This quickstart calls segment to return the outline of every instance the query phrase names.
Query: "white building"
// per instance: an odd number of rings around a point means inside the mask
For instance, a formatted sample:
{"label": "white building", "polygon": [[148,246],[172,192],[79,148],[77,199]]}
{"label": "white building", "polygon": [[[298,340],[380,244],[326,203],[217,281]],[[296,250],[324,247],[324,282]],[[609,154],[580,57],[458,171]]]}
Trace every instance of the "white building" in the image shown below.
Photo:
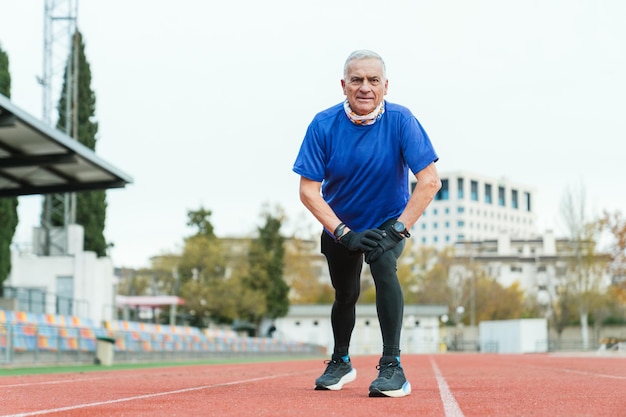
{"label": "white building", "polygon": [[30,251],[12,251],[12,267],[10,275],[4,283],[6,298],[3,303],[13,303],[4,307],[7,309],[89,318],[97,323],[115,318],[115,289],[116,279],[111,259],[107,257],[97,257],[95,253],[83,250],[84,232],[82,226],[74,224],[67,227],[67,255],[39,256]]}
{"label": "white building", "polygon": [[[292,305],[287,316],[275,320],[276,331],[279,338],[325,346],[329,355],[333,350],[333,339],[330,319],[331,305]],[[440,317],[448,312],[447,306],[435,305],[405,305],[404,312],[403,328],[401,338],[401,349],[403,353],[434,353],[439,351],[439,345],[441,341],[439,331]],[[382,339],[375,305],[356,305],[356,324],[352,336],[350,351],[351,355],[374,354],[382,354]]]}
{"label": "white building", "polygon": [[504,233],[515,238],[527,238],[536,234],[536,222],[534,210],[534,190],[530,187],[503,179],[498,179],[464,171],[440,173],[442,187],[412,230],[416,243],[439,248],[453,245],[456,241],[493,239]]}
{"label": "white building", "polygon": [[[542,303],[546,303],[557,298],[560,286],[565,285],[572,268],[572,262],[577,258],[577,244],[569,239],[556,238],[550,230],[542,235],[528,238],[513,238],[505,233],[501,234],[495,239],[458,242],[454,245],[456,264],[450,268],[450,279],[453,283],[459,280],[467,279],[471,274],[472,268],[481,268],[486,275],[497,279],[498,283],[506,287],[518,282],[527,296],[536,297]],[[607,288],[611,283],[611,277],[607,271],[598,276],[594,280],[600,288]],[[599,254],[597,260],[602,260],[606,256]]]}

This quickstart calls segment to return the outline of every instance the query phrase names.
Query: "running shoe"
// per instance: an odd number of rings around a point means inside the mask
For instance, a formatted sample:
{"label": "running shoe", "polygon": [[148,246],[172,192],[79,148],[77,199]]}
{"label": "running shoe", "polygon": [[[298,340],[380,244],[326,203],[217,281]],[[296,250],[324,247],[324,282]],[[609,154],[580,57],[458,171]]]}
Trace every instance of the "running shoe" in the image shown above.
{"label": "running shoe", "polygon": [[369,388],[369,397],[403,397],[411,394],[411,385],[406,379],[403,369],[397,357],[383,356],[380,360],[377,368],[379,372],[378,377],[371,384]]}
{"label": "running shoe", "polygon": [[344,384],[354,381],[356,378],[356,369],[353,368],[349,359],[347,361],[338,356],[333,354],[332,359],[324,363],[328,365],[325,371],[315,382],[315,390],[340,390]]}

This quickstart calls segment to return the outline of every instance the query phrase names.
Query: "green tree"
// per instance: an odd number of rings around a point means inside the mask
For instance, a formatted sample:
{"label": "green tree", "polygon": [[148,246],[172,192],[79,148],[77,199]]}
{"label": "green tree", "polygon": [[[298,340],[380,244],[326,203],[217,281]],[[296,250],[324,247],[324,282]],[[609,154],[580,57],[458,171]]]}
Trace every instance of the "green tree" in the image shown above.
{"label": "green tree", "polygon": [[212,215],[212,211],[206,209],[201,207],[196,211],[188,211],[188,219],[187,226],[196,227],[197,229],[196,235],[201,235],[206,237],[209,239],[215,239],[214,228],[210,220],[210,216]]}
{"label": "green tree", "polygon": [[491,320],[517,319],[522,317],[525,311],[524,300],[524,293],[517,282],[507,288],[499,283],[497,278],[490,276],[479,262],[470,257],[461,261],[462,269],[452,268],[450,273],[451,295],[449,307],[451,311],[457,311],[458,307],[463,307],[464,313],[460,318],[464,324],[477,325],[480,321]]}
{"label": "green tree", "polygon": [[[265,316],[271,318],[283,317],[287,314],[289,306],[289,288],[283,278],[285,253],[284,238],[279,232],[284,218],[283,210],[279,208],[275,210],[278,214],[273,216],[267,208],[261,216],[265,221],[264,225],[258,228],[258,237],[252,240],[248,256],[249,271],[247,276],[243,278],[243,285],[248,289],[254,292],[261,292],[264,296],[266,309]],[[258,314],[249,314],[241,318],[252,322],[258,325],[263,317]]]}
{"label": "green tree", "polygon": [[[75,104],[72,96],[67,98],[67,75],[64,79],[63,92],[57,108],[59,116],[57,127],[90,149],[96,151],[98,124],[95,120],[96,99],[95,94],[91,87],[91,70],[85,54],[85,46],[81,33],[77,31],[75,35],[74,47],[65,70],[66,75],[77,58],[77,74],[75,74],[77,90],[77,100]],[[94,191],[84,191],[76,193],[76,223],[82,225],[84,229],[84,250],[93,251],[99,256],[106,256],[108,245],[104,236],[107,203],[105,190],[96,190]],[[56,226],[62,226],[65,222],[63,207],[56,206],[53,211],[52,224]],[[72,105],[72,109],[69,121],[67,111],[68,99]],[[63,201],[61,198],[56,201]]]}
{"label": "green tree", "polygon": [[[483,275],[479,275],[476,279],[474,284],[476,287],[474,291],[476,307],[476,323],[487,320],[494,320],[517,319],[521,318],[524,310],[524,294],[518,283],[513,283],[510,287],[505,287],[498,283],[496,279]],[[464,323],[469,324],[470,317],[464,317]],[[469,293],[471,291],[468,287],[465,292]],[[466,281],[466,285],[471,285],[470,281]]]}
{"label": "green tree", "polygon": [[[397,275],[403,291],[404,299],[406,304],[439,304],[448,305],[451,301],[452,296],[448,278],[448,271],[453,261],[452,248],[445,248],[440,251],[433,247],[420,246],[412,239],[407,239],[404,250],[397,267]],[[374,303],[376,299],[375,287],[370,279],[362,284],[362,295],[360,299],[360,303]]]}
{"label": "green tree", "polygon": [[210,219],[212,212],[201,207],[200,209],[195,211],[191,210],[187,212],[188,220],[187,225],[197,228],[195,233],[185,239],[183,251],[178,268],[181,283],[180,294],[186,301],[186,307],[190,316],[191,324],[200,327],[205,327],[211,318],[219,322],[231,321],[236,315],[236,303],[237,297],[233,295],[233,284],[225,279],[226,269],[226,256],[221,242],[214,234]]}
{"label": "green tree", "polygon": [[292,304],[331,304],[334,300],[334,291],[328,279],[321,281],[319,269],[326,267],[326,262],[321,254],[313,253],[316,243],[313,239],[302,239],[294,236],[286,242],[285,261],[285,266],[284,270],[285,280],[290,289],[289,299]]}
{"label": "green tree", "polygon": [[[406,285],[405,293],[409,294],[406,300],[413,300],[414,303],[421,304],[439,304],[448,305],[451,301],[451,290],[448,277],[449,270],[453,262],[453,250],[450,246],[438,252],[433,248],[424,248],[414,252],[416,254],[415,263],[411,265],[411,269],[407,276],[408,280],[405,281],[404,277],[399,276],[401,283],[406,281]],[[399,273],[403,270],[399,268]]]}
{"label": "green tree", "polygon": [[[10,248],[18,222],[18,212],[17,214],[18,200],[16,197],[0,198],[0,297],[3,293],[3,283],[7,278],[11,270],[11,253]],[[11,78],[9,70],[9,60],[8,56],[0,46],[0,94],[10,98],[11,82]]]}

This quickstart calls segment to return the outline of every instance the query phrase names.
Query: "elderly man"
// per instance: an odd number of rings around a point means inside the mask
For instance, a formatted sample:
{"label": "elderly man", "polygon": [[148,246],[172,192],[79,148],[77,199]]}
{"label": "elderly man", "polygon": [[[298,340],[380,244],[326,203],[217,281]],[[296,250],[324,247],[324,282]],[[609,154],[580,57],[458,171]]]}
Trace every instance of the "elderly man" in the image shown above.
{"label": "elderly man", "polygon": [[[376,288],[376,306],[383,340],[382,353],[378,366],[379,374],[369,387],[369,396],[402,397],[410,394],[411,390],[400,361],[400,339],[404,304],[402,290],[396,274],[398,259],[413,226],[442,185],[434,163],[439,159],[429,138],[416,118],[407,108],[384,100],[388,86],[384,61],[377,53],[367,50],[357,50],[347,58],[341,83],[346,100],[317,114],[309,125],[293,168],[294,172],[300,175],[300,200],[324,227],[321,237],[321,251],[326,257],[335,298],[331,313],[334,342],[334,351],[324,373],[315,381],[315,390],[338,390],[357,377],[350,360],[349,347],[355,323],[355,308],[360,292],[360,278],[364,260],[369,264]],[[409,170],[416,176],[418,185],[409,193]]]}

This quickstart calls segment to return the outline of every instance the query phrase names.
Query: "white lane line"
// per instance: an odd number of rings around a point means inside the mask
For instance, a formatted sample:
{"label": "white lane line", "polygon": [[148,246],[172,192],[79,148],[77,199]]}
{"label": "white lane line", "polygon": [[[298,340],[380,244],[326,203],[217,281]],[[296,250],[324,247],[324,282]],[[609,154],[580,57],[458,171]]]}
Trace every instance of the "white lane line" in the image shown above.
{"label": "white lane line", "polygon": [[512,365],[525,369],[531,368],[543,371],[548,371],[570,373],[592,377],[601,378],[622,380],[626,380],[626,376],[617,375],[600,373],[592,371],[579,370],[566,368],[562,368],[553,366],[546,366],[522,364],[516,362]]}
{"label": "white lane line", "polygon": [[621,380],[626,379],[626,376],[612,375],[608,374],[604,374],[586,371],[577,370],[569,369],[557,369],[560,371],[588,376],[601,378],[616,379]]}
{"label": "white lane line", "polygon": [[434,360],[430,357],[431,364],[433,368],[437,381],[439,388],[441,399],[444,407],[445,417],[464,417],[464,415],[452,393],[451,393],[447,383],[441,373]]}
{"label": "white lane line", "polygon": [[8,384],[4,385],[0,384],[0,390],[5,388],[28,387],[38,385],[47,385],[66,384],[78,382],[79,383],[93,381],[112,379],[119,379],[119,376],[108,376],[106,377],[88,378],[84,378],[66,379],[45,381],[22,383]]}
{"label": "white lane line", "polygon": [[626,376],[605,374],[600,374],[596,372],[590,371],[581,371],[577,369],[559,368],[552,368],[548,366],[527,366],[527,368],[531,368],[540,369],[543,371],[547,370],[559,372],[564,372],[566,373],[582,375],[597,378],[620,379],[626,379]]}
{"label": "white lane line", "polygon": [[248,379],[203,386],[188,388],[178,390],[155,393],[123,398],[112,400],[80,404],[72,406],[63,407],[22,413],[6,415],[0,415],[0,417],[24,417],[48,414],[90,407],[105,405],[144,399],[148,399],[166,395],[179,394],[219,387],[235,385],[248,383],[294,375],[302,375],[302,372],[296,372],[292,373],[288,373]]}

